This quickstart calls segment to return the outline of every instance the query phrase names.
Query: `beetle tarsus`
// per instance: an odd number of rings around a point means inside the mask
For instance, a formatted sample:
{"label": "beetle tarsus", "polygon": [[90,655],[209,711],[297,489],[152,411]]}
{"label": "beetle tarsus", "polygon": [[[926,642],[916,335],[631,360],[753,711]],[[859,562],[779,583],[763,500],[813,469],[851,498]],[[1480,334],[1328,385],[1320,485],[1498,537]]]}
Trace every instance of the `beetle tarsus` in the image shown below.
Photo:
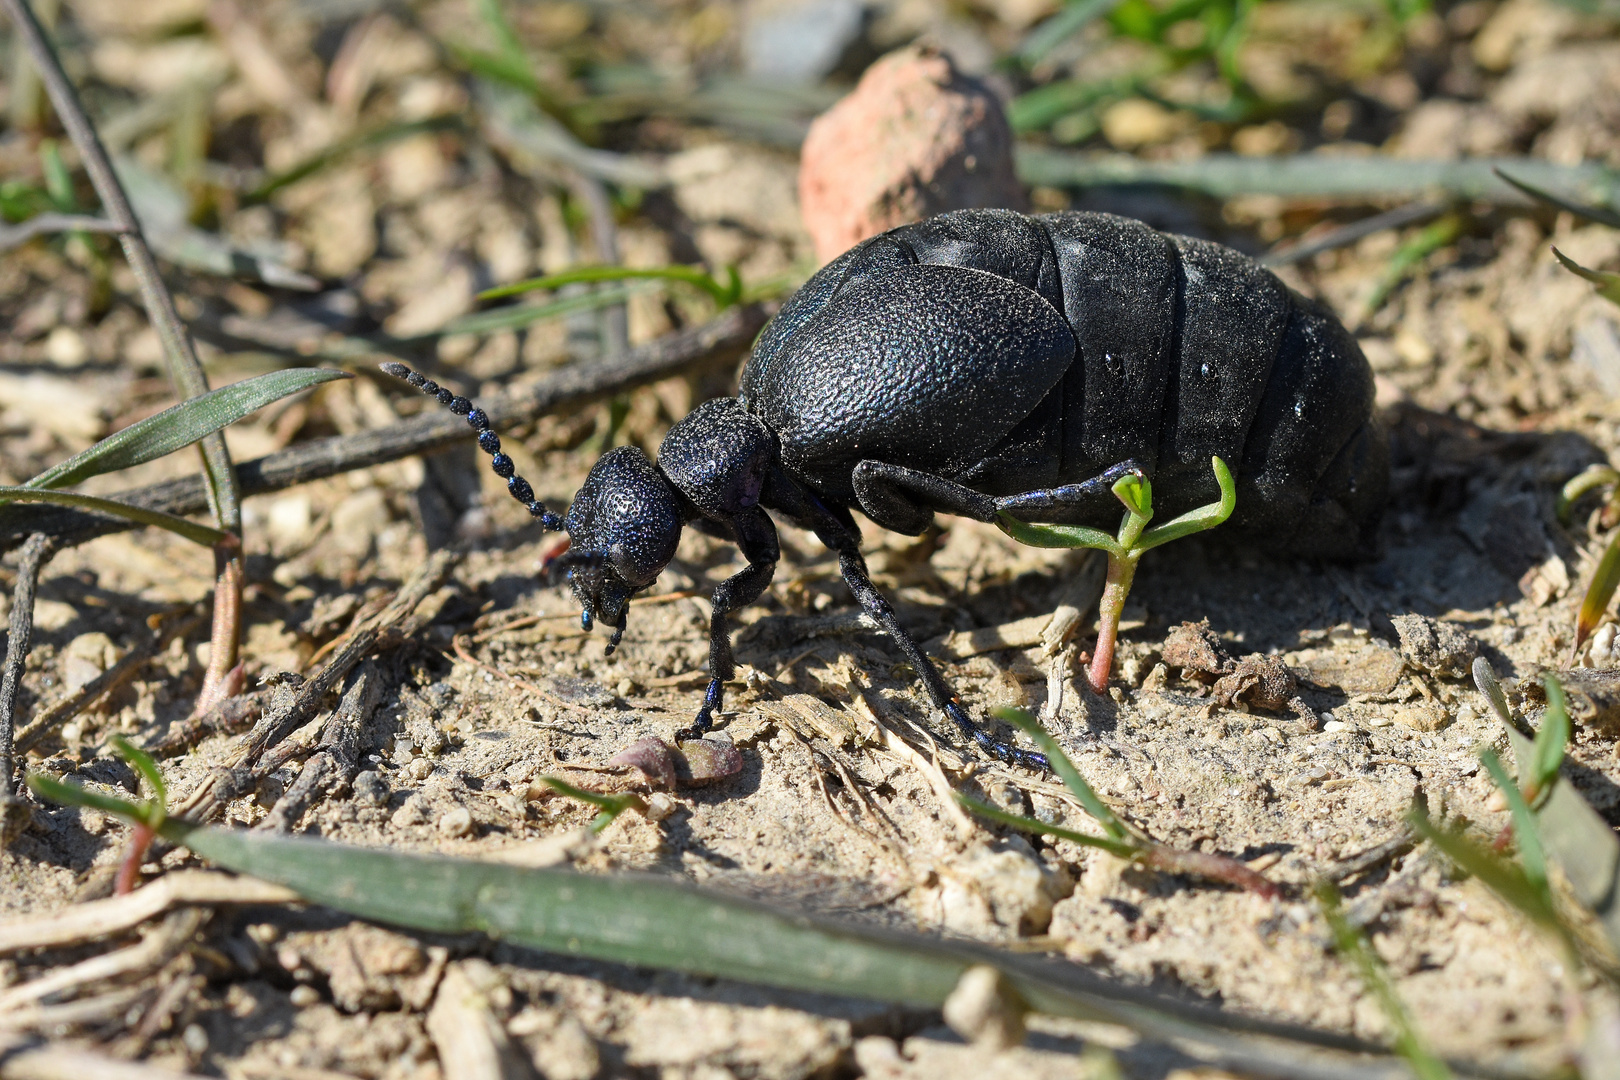
{"label": "beetle tarsus", "polygon": [[691,726],[677,731],[673,737],[677,743],[701,738],[713,728],[713,715],[722,709],[724,697],[724,684],[721,679],[715,678],[709,681],[703,702]]}
{"label": "beetle tarsus", "polygon": [[1005,763],[1050,773],[1049,759],[1039,752],[1028,751],[996,738],[989,732],[969,718],[966,712],[958,703],[950,702],[945,705],[943,710],[967,737],[986,752]]}

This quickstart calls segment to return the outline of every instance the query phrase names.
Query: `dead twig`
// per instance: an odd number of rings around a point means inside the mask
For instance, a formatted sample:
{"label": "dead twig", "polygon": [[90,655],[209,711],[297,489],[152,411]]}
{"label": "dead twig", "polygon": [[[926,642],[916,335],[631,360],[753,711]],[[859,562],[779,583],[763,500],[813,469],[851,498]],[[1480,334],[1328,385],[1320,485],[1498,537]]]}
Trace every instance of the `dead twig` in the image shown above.
{"label": "dead twig", "polygon": [[80,903],[51,914],[0,921],[0,955],[77,945],[126,932],[158,915],[182,905],[255,904],[279,904],[297,902],[298,896],[291,890],[254,879],[201,870],[180,870],[166,875],[128,895]]}
{"label": "dead twig", "polygon": [[85,232],[120,235],[124,230],[116,223],[105,218],[89,215],[54,213],[40,213],[14,226],[0,222],[0,252],[8,251],[20,246],[39,236],[63,232]]}
{"label": "dead twig", "polygon": [[0,847],[6,847],[27,818],[26,804],[17,798],[15,785],[14,736],[15,708],[26,661],[31,645],[35,596],[40,572],[56,549],[55,539],[45,534],[34,534],[25,544],[20,561],[13,596],[3,673],[0,677]]}
{"label": "dead twig", "polygon": [[46,974],[0,993],[0,1027],[17,1026],[7,1019],[23,1016],[27,1007],[95,983],[144,975],[158,970],[190,942],[207,917],[207,912],[200,908],[191,907],[172,913],[140,942],[126,948],[92,957],[79,963],[53,969]]}
{"label": "dead twig", "polygon": [[358,770],[364,730],[381,699],[383,678],[375,663],[368,659],[351,676],[339,707],[333,711],[323,726],[316,754],[307,761],[296,780],[257,828],[287,833],[316,802],[349,782]]}
{"label": "dead twig", "polygon": [[[707,323],[636,347],[626,357],[570,365],[523,390],[495,396],[482,403],[494,426],[505,427],[532,421],[547,414],[738,358],[768,317],[760,305],[747,305],[726,311]],[[310,441],[236,467],[243,496],[281,490],[298,484],[444,448],[474,434],[462,419],[436,408],[411,419],[370,432]],[[0,507],[0,550],[10,549],[35,532],[48,533],[67,545],[136,527],[127,522],[53,507]],[[183,515],[208,509],[204,480],[195,476],[111,495],[121,502]]]}
{"label": "dead twig", "polygon": [[350,632],[329,663],[307,682],[292,674],[283,675],[272,689],[271,703],[224,767],[209,777],[174,811],[175,816],[185,815],[198,822],[209,820],[223,805],[242,791],[250,790],[263,771],[259,759],[297,729],[312,720],[355,665],[374,653],[393,648],[421,629],[436,611],[418,611],[418,607],[444,584],[464,553],[458,548],[447,548],[436,551],[377,617]]}
{"label": "dead twig", "polygon": [[21,1035],[0,1037],[0,1077],[4,1080],[81,1080],[92,1076],[99,1080],[204,1080],[200,1076],[136,1062],[124,1061],[61,1041],[37,1042]]}
{"label": "dead twig", "polygon": [[235,733],[257,721],[262,714],[268,695],[264,690],[227,698],[206,712],[173,722],[164,734],[144,748],[155,757],[174,755],[188,749],[215,732]]}

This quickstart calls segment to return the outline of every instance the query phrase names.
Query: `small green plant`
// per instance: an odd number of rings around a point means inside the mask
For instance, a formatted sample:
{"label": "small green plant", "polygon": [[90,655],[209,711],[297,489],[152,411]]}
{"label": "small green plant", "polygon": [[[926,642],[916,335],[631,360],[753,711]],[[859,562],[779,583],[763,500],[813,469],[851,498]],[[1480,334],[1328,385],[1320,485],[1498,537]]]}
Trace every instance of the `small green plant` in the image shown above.
{"label": "small green plant", "polygon": [[1234,477],[1221,457],[1212,457],[1212,467],[1222,495],[1217,502],[1192,510],[1162,525],[1148,528],[1153,515],[1151,482],[1139,473],[1129,473],[1114,483],[1112,490],[1126,510],[1117,536],[1111,537],[1099,530],[1081,526],[1037,525],[1022,522],[1003,511],[995,523],[1011,537],[1026,545],[1054,548],[1089,548],[1103,551],[1108,561],[1105,589],[1099,604],[1098,636],[1088,671],[1088,682],[1097,693],[1105,692],[1112,665],[1121,613],[1142,554],[1155,547],[1220,525],[1230,517],[1237,501]]}
{"label": "small green plant", "polygon": [[1313,886],[1313,894],[1333,936],[1337,952],[1354,966],[1364,987],[1373,995],[1393,1030],[1395,1051],[1406,1060],[1414,1075],[1421,1080],[1450,1080],[1453,1074],[1443,1061],[1433,1053],[1415,1026],[1384,965],[1366,938],[1345,916],[1337,888],[1330,882],[1321,879]]}
{"label": "small green plant", "polygon": [[27,783],[35,794],[58,804],[84,806],[130,821],[134,827],[116,879],[115,890],[120,895],[130,892],[134,887],[144,855],[167,821],[167,788],[155,761],[121,735],[114,734],[111,741],[115,751],[132,765],[152,793],[144,800],[133,802],[71,785],[39,773],[29,773]]}
{"label": "small green plant", "polygon": [[722,281],[700,267],[672,265],[663,267],[637,268],[618,266],[585,266],[484,291],[478,297],[484,301],[500,299],[538,290],[553,290],[569,284],[653,280],[678,282],[697,288],[710,296],[717,308],[723,310],[744,301],[744,290],[736,266],[729,266]]}
{"label": "small green plant", "polygon": [[561,794],[596,807],[601,811],[588,826],[592,833],[600,833],[621,814],[628,810],[646,810],[646,802],[639,795],[632,793],[606,794],[579,788],[553,776],[544,775],[538,778],[544,784]]}
{"label": "small green plant", "polygon": [[1062,783],[1103,830],[1103,836],[1080,832],[1005,811],[960,792],[955,797],[964,807],[983,818],[1033,834],[1051,836],[1101,850],[1141,866],[1163,872],[1189,874],[1233,885],[1270,897],[1278,895],[1277,887],[1244,863],[1225,856],[1180,850],[1159,843],[1122,821],[1087,782],[1053,737],[1026,711],[1010,708],[992,709],[993,714],[1024,732],[1039,746]]}

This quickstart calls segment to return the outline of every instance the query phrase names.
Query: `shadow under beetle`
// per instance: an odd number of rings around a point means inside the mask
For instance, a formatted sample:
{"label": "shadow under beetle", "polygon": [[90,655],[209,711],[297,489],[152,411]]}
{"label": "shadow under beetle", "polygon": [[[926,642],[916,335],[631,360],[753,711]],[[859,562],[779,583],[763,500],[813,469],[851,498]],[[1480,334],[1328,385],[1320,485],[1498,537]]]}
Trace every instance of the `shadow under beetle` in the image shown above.
{"label": "shadow under beetle", "polygon": [[1367,549],[1388,488],[1388,444],[1373,415],[1373,375],[1355,340],[1325,308],[1295,293],[1258,263],[1222,245],[1159,232],[1130,219],[1095,213],[1023,214],[982,210],[953,212],[868,239],[822,269],[795,294],[762,332],[742,373],[738,397],[705,401],[669,430],[654,464],[638,447],[613,448],[595,464],[563,520],[537,502],[481,410],[397,363],[382,366],[467,417],[496,472],[544,528],[568,530],[570,579],[587,629],[597,620],[613,629],[609,653],[622,638],[630,596],[652,584],[671,559],[686,523],[738,544],[749,565],[714,589],[708,689],[687,738],[707,732],[734,670],[729,616],[764,593],[779,557],[778,536],[767,510],[814,533],[839,556],[842,575],[860,604],[905,654],[932,702],[980,747],[1006,762],[1045,768],[1045,757],[1000,741],[975,723],[868,577],[852,506],[886,529],[916,535],[938,511],[992,522],[1000,512],[1029,523],[1105,526],[1120,513],[1109,486],[1127,472],[1151,478],[1161,510],[1174,515],[1220,496],[1208,466],[1213,455],[1232,463],[1238,486],[1237,509],[1227,528],[1267,548],[1329,558],[1351,557]]}

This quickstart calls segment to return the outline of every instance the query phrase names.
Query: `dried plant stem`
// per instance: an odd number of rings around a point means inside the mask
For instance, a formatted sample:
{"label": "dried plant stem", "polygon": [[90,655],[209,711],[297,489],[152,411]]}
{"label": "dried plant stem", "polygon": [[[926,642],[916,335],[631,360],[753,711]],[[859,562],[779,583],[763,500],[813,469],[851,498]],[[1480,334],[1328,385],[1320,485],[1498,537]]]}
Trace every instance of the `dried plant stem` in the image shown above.
{"label": "dried plant stem", "polygon": [[[208,392],[204,371],[127,196],[112,167],[110,159],[27,0],[0,0],[39,74],[57,114],[73,142],[136,277],[148,316],[162,343],[170,378],[181,397],[190,398]],[[219,528],[240,537],[242,526],[239,488],[222,433],[215,432],[199,442],[207,481],[208,503]],[[240,632],[240,618],[216,621],[212,650],[213,666],[227,671],[235,666]],[[232,571],[219,574],[220,591],[236,589],[238,594],[226,606],[239,613],[242,575],[241,555],[238,551],[231,560]]]}
{"label": "dried plant stem", "polygon": [[464,553],[455,547],[439,549],[399,591],[383,611],[348,634],[330,662],[309,680],[276,687],[271,701],[254,727],[241,741],[224,768],[206,778],[172,813],[200,822],[209,820],[227,801],[256,782],[262,757],[298,728],[315,718],[333,692],[337,690],[350,671],[362,660],[376,652],[391,648],[419,630],[432,615],[417,608],[444,584]]}
{"label": "dried plant stem", "polygon": [[14,788],[14,727],[15,709],[25,664],[31,645],[35,596],[40,572],[56,549],[55,539],[45,534],[34,534],[23,546],[12,603],[3,673],[0,673],[0,847],[6,846],[25,819],[26,811]]}
{"label": "dried plant stem", "polygon": [[59,232],[88,232],[119,235],[124,232],[123,228],[108,219],[89,215],[53,213],[41,213],[13,226],[0,223],[0,252],[11,250],[39,236]]}

